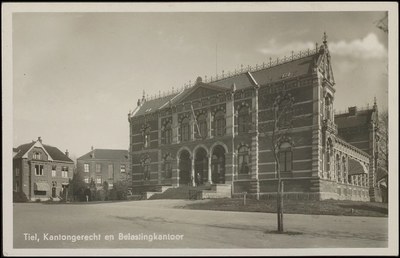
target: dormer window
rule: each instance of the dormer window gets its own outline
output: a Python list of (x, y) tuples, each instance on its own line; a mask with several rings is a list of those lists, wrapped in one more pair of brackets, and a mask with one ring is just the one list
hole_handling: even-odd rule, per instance
[(33, 155), (33, 159), (40, 160), (41, 159), (40, 156), (41, 158), (40, 152), (34, 152)]

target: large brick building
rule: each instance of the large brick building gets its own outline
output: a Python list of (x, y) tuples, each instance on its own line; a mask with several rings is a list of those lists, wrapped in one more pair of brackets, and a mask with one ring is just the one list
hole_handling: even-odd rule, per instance
[(375, 132), (377, 117), (376, 104), (369, 115), (375, 119), (351, 120), (354, 124), (363, 122), (363, 144), (351, 136), (350, 117), (347, 121), (343, 115), (336, 118), (334, 113), (335, 85), (327, 41), (325, 36), (324, 41), (320, 47), (287, 57), (252, 67), (243, 68), (234, 72), (225, 73), (218, 77), (204, 80), (199, 77), (194, 84), (158, 97), (146, 98), (145, 93), (138, 102), (136, 109), (128, 114), (130, 126), (130, 153), (133, 187), (139, 193), (163, 185), (180, 186), (190, 184), (228, 184), (232, 186), (232, 194), (240, 194), (246, 192), (257, 197), (268, 198), (275, 195), (277, 187), (276, 162), (266, 136), (271, 133), (265, 127), (275, 119), (267, 114), (275, 102), (277, 110), (283, 109), (288, 94), (294, 98), (293, 105), (284, 114), (285, 119), (290, 122), (290, 129), (278, 144), (281, 175), (285, 183), (285, 192), (290, 198), (341, 199), (372, 201), (379, 200), (376, 182), (376, 166), (374, 162)]
[(61, 197), (65, 199), (67, 195), (67, 189), (69, 184), (69, 180), (73, 175), (74, 162), (68, 157), (68, 151), (65, 153), (61, 152), (58, 148), (51, 146), (42, 144), (40, 136), (37, 141), (33, 141), (30, 143), (21, 145), (18, 147), (13, 149), (13, 191), (25, 193), (29, 200), (33, 201), (37, 199), (43, 200), (47, 200), (51, 198), (57, 198)]
[(93, 147), (91, 151), (82, 156), (77, 159), (77, 172), (82, 174), (85, 182), (94, 184), (97, 189), (101, 189), (106, 181), (110, 189), (112, 189), (114, 182), (121, 180), (125, 180), (129, 177), (130, 173), (130, 169), (128, 150), (104, 149), (93, 149)]

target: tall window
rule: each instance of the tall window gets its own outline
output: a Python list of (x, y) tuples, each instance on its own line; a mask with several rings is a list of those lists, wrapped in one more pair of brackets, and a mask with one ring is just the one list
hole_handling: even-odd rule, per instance
[(150, 180), (150, 159), (146, 159), (144, 162), (143, 167), (143, 172), (144, 180)]
[(56, 166), (52, 166), (52, 177), (56, 177)]
[(190, 137), (190, 130), (189, 117), (188, 119), (187, 117), (182, 120), (180, 130), (181, 131), (180, 138), (181, 141), (189, 141)]
[(84, 182), (87, 183), (89, 183), (89, 177), (87, 176), (84, 177)]
[(150, 127), (147, 127), (143, 133), (144, 146), (145, 148), (150, 147)]
[(96, 164), (96, 173), (101, 173), (101, 164)]
[(282, 172), (291, 172), (292, 170), (292, 159), (293, 161), (291, 145), (289, 143), (285, 142), (286, 143), (281, 144), (279, 152), (279, 156), (280, 170)]
[(84, 172), (88, 173), (89, 171), (89, 164), (85, 163), (87, 164), (84, 164)]
[(343, 170), (342, 168), (343, 178), (342, 176), (343, 180), (345, 180), (345, 183), (348, 183), (348, 176), (346, 164), (346, 158), (344, 157), (342, 158), (342, 162)]
[(279, 119), (278, 123), (280, 127), (286, 127), (290, 126), (292, 122), (293, 112), (291, 104), (291, 101), (287, 99), (283, 99), (279, 104), (278, 115), (278, 119)]
[(64, 178), (68, 178), (68, 167), (64, 167), (66, 166), (62, 167), (62, 177)]
[(332, 143), (330, 139), (328, 139), (327, 144), (326, 158), (326, 162), (327, 170), (326, 170), (329, 174), (331, 171), (332, 154), (333, 153), (332, 144)]
[(167, 156), (165, 160), (164, 166), (165, 176), (167, 178), (171, 178), (172, 176), (172, 160), (171, 156)]
[(238, 132), (247, 132), (248, 130), (248, 124), (250, 121), (249, 108), (246, 106), (244, 106), (239, 110), (238, 115)]
[(342, 175), (341, 177), (341, 172), (340, 157), (339, 155), (336, 155), (336, 179), (337, 181), (341, 181)]
[(35, 175), (38, 176), (43, 176), (43, 165), (35, 165)]
[(244, 146), (243, 146), (239, 149), (238, 154), (238, 159), (239, 173), (242, 174), (248, 174), (249, 172), (249, 151), (248, 147)]
[(114, 164), (109, 164), (108, 167), (108, 177), (109, 179), (113, 179), (114, 177)]
[(202, 138), (206, 138), (207, 136), (207, 125), (206, 116), (203, 114), (199, 116), (197, 120), (198, 126), (199, 126), (200, 134)]
[(121, 173), (125, 173), (126, 171), (126, 167), (123, 163), (120, 167), (120, 171)]
[(166, 127), (165, 125), (164, 134), (164, 143), (166, 144), (170, 144), (172, 141), (172, 132), (171, 123), (167, 123)]
[(332, 120), (332, 101), (330, 96), (328, 94), (325, 98), (325, 115), (326, 119), (331, 120)]
[(19, 176), (19, 167), (15, 167), (15, 176)]
[(225, 134), (225, 130), (226, 122), (224, 115), (224, 112), (220, 110), (221, 111), (216, 112), (214, 119), (215, 123), (214, 135), (217, 136), (222, 136)]

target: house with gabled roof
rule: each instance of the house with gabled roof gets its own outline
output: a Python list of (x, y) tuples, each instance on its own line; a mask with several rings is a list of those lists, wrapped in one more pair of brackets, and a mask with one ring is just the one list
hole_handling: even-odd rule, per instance
[(57, 148), (52, 146), (43, 144), (40, 136), (37, 141), (21, 145), (16, 148), (13, 148), (13, 191), (25, 193), (29, 200), (33, 201), (38, 199), (43, 200), (47, 200), (53, 198), (66, 198), (69, 181), (73, 176), (74, 162), (69, 158), (68, 150), (64, 153)]
[(127, 178), (130, 178), (130, 170), (128, 150), (114, 149), (94, 149), (93, 146), (91, 151), (82, 156), (77, 159), (77, 173), (81, 173), (86, 183), (90, 183), (95, 186), (96, 189), (102, 189), (104, 182), (107, 182), (109, 189), (112, 189), (114, 182), (121, 180), (127, 180)]
[[(356, 144), (339, 133), (334, 112), (334, 98), (336, 90), (327, 38), (324, 33), (323, 44), (299, 53), (294, 53), (281, 59), (267, 61), (254, 67), (247, 67), (210, 78), (197, 78), (196, 82), (170, 92), (149, 98), (144, 95), (138, 100), (136, 108), (127, 115), (130, 126), (130, 154), (133, 190), (137, 194), (153, 191), (163, 186), (177, 187), (194, 186), (210, 186), (212, 190), (203, 192), (203, 198), (219, 197), (222, 195), (212, 193), (216, 188), (229, 186), (230, 196), (247, 194), (256, 198), (276, 198), (276, 193), (278, 178), (277, 168), (278, 162), (287, 198), (360, 200), (365, 201), (379, 201), (379, 194), (376, 190), (376, 171), (373, 164), (374, 155), (370, 150)], [(295, 99), (290, 110), (284, 112), (285, 125), (290, 124), (290, 129), (277, 145), (279, 162), (275, 161), (271, 146), (268, 146), (267, 135), (273, 131), (265, 131), (265, 126), (274, 122), (273, 117), (265, 115), (275, 102), (277, 110), (283, 109), (286, 96), (291, 96)], [(370, 138), (367, 143), (373, 145), (374, 138)], [(278, 124), (278, 130), (284, 129), (283, 124)]]

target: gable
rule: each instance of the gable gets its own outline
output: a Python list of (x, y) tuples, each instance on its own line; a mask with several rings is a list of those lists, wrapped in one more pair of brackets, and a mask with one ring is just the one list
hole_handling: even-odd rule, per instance
[(216, 95), (222, 93), (226, 91), (226, 89), (218, 86), (206, 84), (201, 83), (195, 86), (183, 96), (180, 98), (179, 103), (188, 102)]
[(40, 147), (36, 147), (35, 145), (27, 154), (29, 160), (34, 159), (39, 160), (46, 161), (48, 160), (48, 156), (46, 151), (42, 148)]

